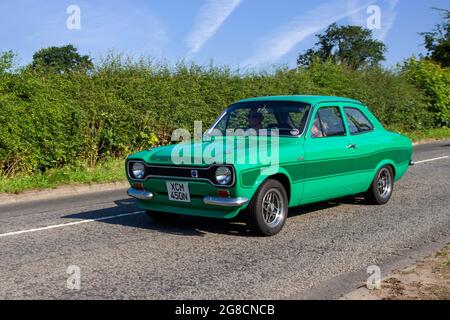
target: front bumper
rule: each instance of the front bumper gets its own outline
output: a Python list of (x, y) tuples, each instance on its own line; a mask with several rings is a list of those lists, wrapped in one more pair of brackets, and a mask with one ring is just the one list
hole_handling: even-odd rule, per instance
[(151, 200), (154, 198), (154, 194), (151, 192), (146, 191), (142, 190), (138, 190), (133, 188), (129, 188), (127, 192), (128, 196), (141, 200)]
[[(249, 200), (243, 197), (233, 198), (225, 198), (221, 197), (205, 196), (203, 199), (203, 203), (207, 205), (219, 206), (224, 207), (241, 207), (247, 204)], [(142, 190), (138, 190), (134, 188), (130, 188), (127, 192), (128, 196), (141, 200), (148, 201), (152, 200), (154, 198), (154, 194), (151, 192)]]
[(204, 197), (203, 202), (208, 205), (222, 206), (225, 207), (240, 207), (248, 203), (249, 199), (241, 197), (237, 198), (227, 198), (217, 197), (208, 196)]

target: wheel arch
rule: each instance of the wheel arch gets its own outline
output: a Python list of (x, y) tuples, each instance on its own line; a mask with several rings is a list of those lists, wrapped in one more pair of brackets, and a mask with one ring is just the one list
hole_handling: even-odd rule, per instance
[(282, 184), (286, 192), (288, 198), (288, 202), (290, 203), (292, 196), (292, 182), (290, 176), (283, 168), (278, 168), (280, 169), (275, 172), (271, 172), (270, 174), (260, 175), (255, 184), (255, 190), (256, 190), (266, 181), (270, 179), (272, 179), (276, 180)]
[(288, 198), (288, 202), (290, 202), (291, 198), (291, 182), (288, 176), (282, 173), (278, 173), (268, 177), (266, 180), (269, 179), (273, 179), (279, 181), (283, 186), (286, 192)]
[(390, 159), (386, 159), (382, 161), (376, 166), (376, 167), (373, 173), (373, 176), (374, 178), (379, 169), (383, 167), (384, 166), (390, 166), (393, 172), (394, 178), (396, 181), (397, 179), (397, 169), (396, 165), (394, 161)]

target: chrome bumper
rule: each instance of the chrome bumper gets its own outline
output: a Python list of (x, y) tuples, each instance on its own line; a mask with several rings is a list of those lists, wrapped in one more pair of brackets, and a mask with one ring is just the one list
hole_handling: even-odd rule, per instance
[(206, 196), (204, 199), (204, 203), (210, 205), (220, 206), (227, 207), (239, 207), (244, 205), (248, 203), (249, 199), (241, 197), (237, 198), (226, 198), (218, 197)]
[[(237, 198), (226, 198), (220, 197), (206, 196), (203, 200), (204, 203), (208, 205), (212, 205), (226, 207), (240, 207), (248, 203), (249, 199), (241, 197)], [(154, 194), (152, 192), (134, 189), (135, 188), (130, 188), (127, 192), (128, 196), (141, 200), (151, 200), (154, 198)]]
[(128, 196), (141, 200), (151, 200), (154, 198), (154, 194), (151, 192), (146, 191), (142, 190), (138, 190), (133, 188), (129, 188), (127, 192)]

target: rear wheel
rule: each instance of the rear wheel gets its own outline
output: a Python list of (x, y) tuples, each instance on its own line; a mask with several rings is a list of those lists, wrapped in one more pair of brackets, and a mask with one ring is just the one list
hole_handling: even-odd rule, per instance
[(389, 202), (390, 198), (391, 198), (394, 187), (394, 176), (392, 168), (389, 166), (384, 166), (379, 169), (369, 189), (366, 194), (366, 198), (370, 203), (378, 205), (383, 205)]
[(176, 219), (177, 217), (177, 215), (170, 213), (161, 212), (153, 211), (146, 210), (146, 214), (152, 219), (156, 221), (171, 221)]
[(247, 223), (254, 233), (265, 236), (272, 236), (280, 232), (284, 225), (287, 217), (288, 209), (288, 200), (286, 192), (282, 184), (278, 180), (269, 179), (262, 184), (252, 199), (247, 209)]

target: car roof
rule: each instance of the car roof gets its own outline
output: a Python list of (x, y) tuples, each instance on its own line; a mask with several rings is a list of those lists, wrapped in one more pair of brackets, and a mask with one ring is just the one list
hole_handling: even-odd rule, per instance
[(318, 103), (333, 102), (345, 102), (358, 104), (363, 105), (360, 101), (352, 99), (342, 97), (332, 96), (327, 96), (305, 95), (287, 95), (283, 96), (269, 96), (250, 98), (241, 100), (236, 103), (246, 102), (269, 101), (290, 101), (307, 103), (313, 105)]

